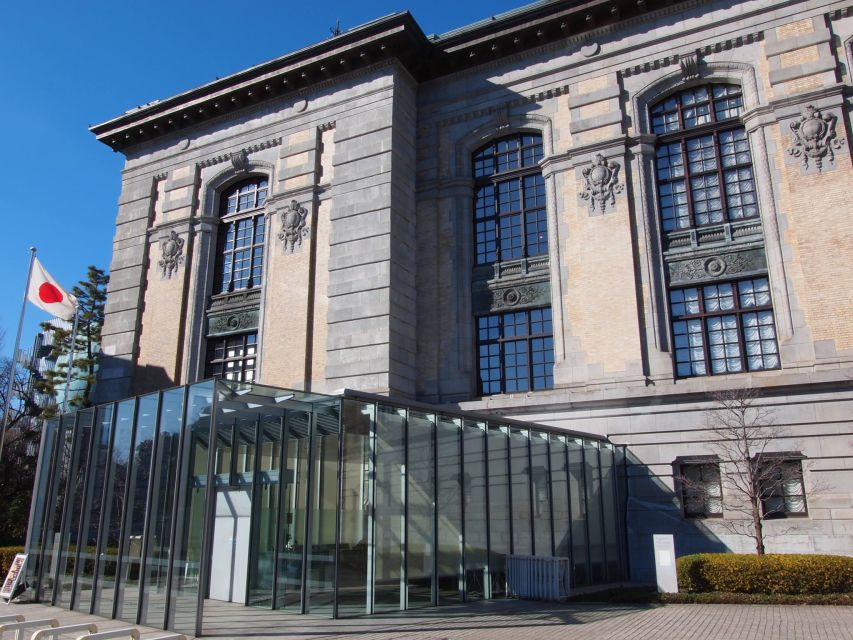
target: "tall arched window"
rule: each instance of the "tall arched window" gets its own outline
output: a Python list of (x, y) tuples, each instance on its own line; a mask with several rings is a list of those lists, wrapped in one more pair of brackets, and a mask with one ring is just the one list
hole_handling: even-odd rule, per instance
[(545, 184), (538, 163), (543, 157), (542, 137), (538, 134), (523, 133), (496, 140), (477, 151), (473, 158), (473, 173), (475, 180), (475, 223), (476, 265), (488, 264), (548, 253), (547, 222), (545, 208)]
[[(664, 243), (664, 257), (671, 264), (692, 257), (695, 264), (689, 277), (696, 281), (696, 286), (677, 286), (670, 280), (669, 298), (676, 376), (681, 377), (710, 375), (778, 368), (780, 364), (766, 264), (760, 236), (753, 238), (751, 247), (740, 241), (742, 227), (736, 225), (758, 218), (759, 211), (749, 143), (739, 117), (744, 109), (740, 86), (730, 84), (710, 84), (684, 90), (653, 105), (650, 111), (652, 131), (659, 136), (656, 157), (657, 192)], [(739, 270), (747, 277), (732, 279), (729, 273), (739, 271), (728, 266), (749, 263), (748, 251), (759, 253), (758, 263)], [(698, 245), (696, 238), (684, 237), (684, 231), (719, 229), (704, 235), (711, 240), (705, 245)], [(669, 268), (670, 276), (680, 270)]]
[[(495, 140), (475, 152), (472, 159), (472, 171), (475, 182), (474, 207), (474, 281), (475, 297), (488, 290), (487, 299), (509, 301), (508, 305), (491, 305), (490, 311), (504, 310), (497, 313), (476, 313), (478, 362), (478, 392), (483, 395), (553, 388), (553, 370), (554, 356), (551, 308), (542, 304), (550, 301), (547, 270), (548, 236), (544, 179), (538, 163), (543, 157), (542, 135), (535, 133), (519, 133)], [(541, 286), (537, 299), (522, 301), (515, 287), (520, 284)], [(538, 257), (539, 264), (532, 267), (529, 258)]]
[(225, 293), (237, 290), (257, 287), (262, 284), (265, 232), (265, 222), (264, 213), (260, 210), (266, 199), (268, 191), (268, 182), (266, 178), (256, 177), (232, 187), (222, 195), (220, 207), (220, 217), (221, 221), (214, 293)]

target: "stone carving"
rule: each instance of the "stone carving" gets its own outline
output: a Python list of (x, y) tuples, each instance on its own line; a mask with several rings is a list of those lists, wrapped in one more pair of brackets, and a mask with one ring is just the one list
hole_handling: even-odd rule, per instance
[(679, 62), (683, 80), (686, 81), (695, 79), (699, 77), (699, 62), (698, 58), (694, 53), (680, 58)]
[(248, 155), (245, 149), (230, 154), (230, 159), (234, 169), (239, 172), (246, 172), (248, 169)]
[(307, 238), (310, 230), (307, 224), (307, 209), (299, 205), (296, 200), (292, 200), (290, 204), (285, 207), (281, 214), (282, 230), (278, 235), (279, 239), (284, 241), (285, 250), (289, 250), (292, 254), (296, 246), (301, 247), (303, 238)]
[(499, 309), (530, 305), (536, 303), (539, 299), (543, 297), (543, 291), (541, 286), (529, 285), (524, 285), (501, 290), (494, 291), (493, 298), (492, 309)]
[(792, 146), (788, 149), (788, 153), (797, 158), (802, 158), (803, 167), (807, 170), (812, 159), (818, 171), (822, 170), (824, 157), (831, 163), (834, 162), (834, 149), (841, 149), (844, 140), (836, 137), (835, 129), (837, 118), (834, 114), (828, 113), (824, 114), (812, 105), (807, 105), (804, 110), (801, 117), (790, 124), (792, 135)]
[(670, 282), (679, 282), (701, 280), (720, 277), (724, 274), (736, 274), (765, 269), (766, 265), (760, 254), (742, 253), (729, 255), (695, 259), (670, 263)]
[(173, 229), (168, 236), (160, 240), (161, 258), (157, 263), (161, 270), (162, 279), (170, 279), (173, 273), (176, 273), (179, 265), (184, 262), (183, 250), (185, 242)]
[(248, 310), (209, 318), (209, 335), (218, 335), (232, 333), (257, 328), (258, 324), (258, 310)]
[(615, 195), (621, 193), (624, 186), (618, 182), (620, 164), (613, 161), (608, 162), (604, 156), (597, 153), (591, 166), (583, 170), (582, 174), (585, 182), (585, 192), (580, 194), (583, 199), (590, 201), (590, 209), (593, 213), (598, 209), (604, 214), (608, 202), (615, 207)]

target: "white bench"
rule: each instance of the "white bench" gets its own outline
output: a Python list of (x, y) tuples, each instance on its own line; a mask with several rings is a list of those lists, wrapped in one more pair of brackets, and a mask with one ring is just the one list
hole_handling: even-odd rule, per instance
[(22, 633), (24, 630), (38, 627), (59, 627), (59, 622), (55, 619), (37, 619), (39, 620), (24, 621), (4, 624), (0, 624), (0, 640), (3, 640), (4, 633), (15, 631), (15, 640), (22, 640)]
[(31, 640), (53, 640), (59, 636), (84, 631), (91, 633), (95, 633), (98, 629), (96, 624), (92, 623), (82, 623), (80, 624), (66, 625), (44, 629), (37, 631), (32, 635)]

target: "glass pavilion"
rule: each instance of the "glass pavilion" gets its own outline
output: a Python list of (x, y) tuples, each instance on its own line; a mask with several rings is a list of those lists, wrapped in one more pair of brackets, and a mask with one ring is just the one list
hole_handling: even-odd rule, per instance
[(624, 450), (598, 437), (492, 417), (447, 411), (350, 391), (336, 397), (250, 384), (210, 380), (67, 414), (46, 423), (29, 528), (26, 579), (36, 600), (105, 617), (201, 635), (205, 601), (232, 601), (254, 607), (339, 617), (418, 608), (507, 595), (505, 564), (507, 554), (570, 557), (572, 587), (626, 579)]

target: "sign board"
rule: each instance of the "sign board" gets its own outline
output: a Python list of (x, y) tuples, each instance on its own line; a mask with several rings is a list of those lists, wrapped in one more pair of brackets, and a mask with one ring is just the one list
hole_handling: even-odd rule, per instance
[(27, 554), (17, 554), (14, 559), (10, 567), (6, 577), (0, 590), (0, 597), (8, 599), (11, 598), (22, 575), (24, 566), (27, 558)]
[(674, 593), (678, 592), (675, 558), (674, 539), (672, 535), (657, 535), (653, 535), (656, 573), (658, 591), (665, 593)]

